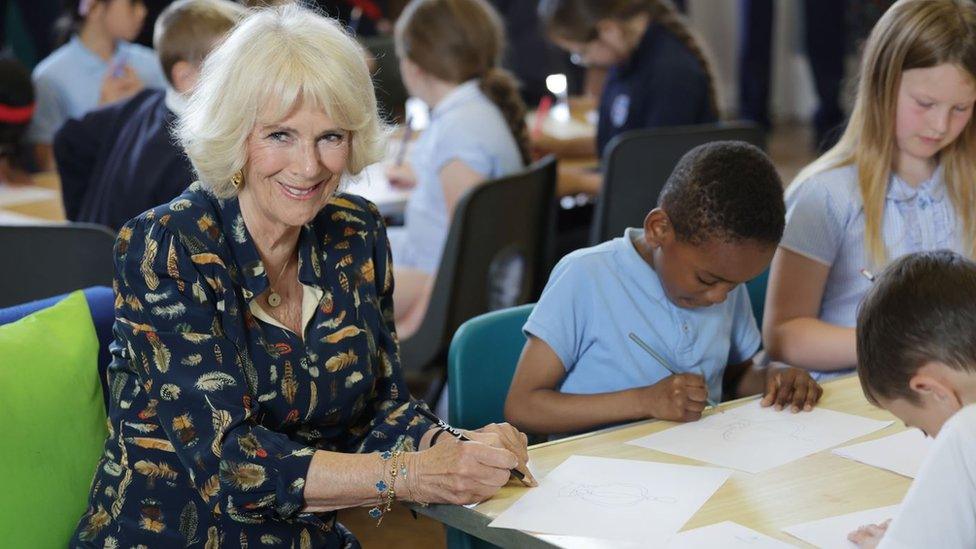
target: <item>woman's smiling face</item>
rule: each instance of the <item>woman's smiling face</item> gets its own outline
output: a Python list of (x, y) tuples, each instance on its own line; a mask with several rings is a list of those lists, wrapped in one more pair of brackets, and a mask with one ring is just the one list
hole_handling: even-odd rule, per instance
[(244, 171), (244, 185), (240, 192), (241, 197), (253, 202), (256, 211), (270, 223), (295, 227), (307, 224), (321, 211), (337, 188), (345, 169), (350, 149), (350, 132), (339, 127), (319, 108), (302, 104), (283, 119), (274, 121), (260, 119), (246, 141), (247, 161)]

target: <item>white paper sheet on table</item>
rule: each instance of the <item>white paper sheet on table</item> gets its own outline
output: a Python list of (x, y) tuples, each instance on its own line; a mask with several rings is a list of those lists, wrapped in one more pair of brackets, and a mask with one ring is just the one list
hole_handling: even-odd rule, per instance
[(0, 206), (8, 206), (53, 199), (60, 197), (59, 193), (55, 190), (34, 185), (13, 185), (5, 183), (0, 183)]
[(788, 549), (794, 546), (761, 533), (731, 521), (723, 522), (679, 533), (671, 541), (667, 546), (670, 549), (710, 549), (714, 548), (733, 549)]
[(834, 449), (831, 453), (872, 466), (888, 470), (914, 479), (934, 440), (925, 436), (919, 429), (910, 429), (896, 434), (870, 441)]
[(889, 425), (891, 421), (880, 421), (820, 408), (794, 414), (788, 410), (777, 411), (771, 407), (763, 409), (757, 400), (738, 407), (713, 414), (696, 422), (683, 424), (628, 442), (630, 444), (753, 473), (773, 468), (881, 429)]
[[(538, 468), (529, 460), (526, 465), (532, 475), (537, 481), (541, 481), (541, 480), (544, 475), (540, 473)], [(472, 509), (484, 502), (483, 501), (465, 505), (463, 506), (467, 508)]]
[(856, 549), (856, 545), (847, 539), (848, 535), (862, 526), (881, 523), (894, 517), (897, 513), (899, 505), (877, 508), (795, 525), (783, 528), (783, 531), (799, 539), (823, 549)]
[(523, 496), (495, 519), (489, 526), (543, 533), (634, 541), (648, 544), (663, 543), (680, 529), (730, 476), (731, 471), (709, 467), (700, 467), (584, 456), (571, 456), (539, 482), (541, 486), (527, 490)]

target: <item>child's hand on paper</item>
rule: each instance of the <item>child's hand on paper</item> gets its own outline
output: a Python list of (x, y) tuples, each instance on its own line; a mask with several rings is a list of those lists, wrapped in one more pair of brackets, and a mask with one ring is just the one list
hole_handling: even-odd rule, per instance
[(883, 523), (867, 525), (861, 527), (848, 535), (848, 540), (854, 543), (861, 549), (873, 549), (879, 544), (890, 523), (890, 519)]
[(823, 390), (806, 370), (788, 366), (776, 366), (772, 365), (766, 369), (766, 384), (764, 394), (760, 404), (764, 407), (773, 406), (779, 411), (790, 405), (792, 412), (810, 411), (819, 400), (822, 394)]
[(643, 399), (648, 417), (673, 421), (680, 421), (685, 422), (698, 420), (707, 403), (708, 391), (703, 377), (695, 374), (680, 374), (668, 377), (653, 385), (641, 389)]
[(417, 185), (416, 176), (409, 163), (405, 162), (399, 165), (392, 163), (386, 166), (385, 171), (386, 176), (393, 187), (401, 189), (411, 189)]
[(492, 423), (473, 431), (464, 431), (465, 436), (472, 440), (481, 442), (497, 448), (503, 448), (515, 454), (518, 459), (518, 465), (517, 469), (523, 473), (525, 477), (522, 483), (528, 486), (537, 486), (538, 482), (534, 478), (527, 466), (529, 457), (527, 451), (527, 436), (508, 423)]

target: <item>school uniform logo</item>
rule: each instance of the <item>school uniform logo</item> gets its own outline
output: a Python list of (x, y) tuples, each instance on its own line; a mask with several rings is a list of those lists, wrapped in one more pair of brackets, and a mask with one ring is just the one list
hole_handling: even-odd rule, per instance
[(630, 98), (628, 94), (620, 94), (614, 98), (611, 108), (611, 121), (614, 127), (618, 128), (622, 126), (626, 123), (629, 114)]

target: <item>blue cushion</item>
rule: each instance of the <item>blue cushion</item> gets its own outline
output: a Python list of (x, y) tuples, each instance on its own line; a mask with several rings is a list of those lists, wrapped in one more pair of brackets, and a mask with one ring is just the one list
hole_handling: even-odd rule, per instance
[[(114, 294), (113, 289), (105, 286), (95, 286), (83, 290), (87, 302), (91, 313), (92, 319), (99, 342), (98, 363), (99, 378), (102, 384), (102, 391), (106, 412), (108, 409), (108, 392), (106, 371), (111, 358), (109, 351), (109, 345), (112, 340), (112, 328), (114, 321)], [(0, 309), (0, 325), (11, 323), (37, 311), (45, 309), (59, 302), (70, 294), (61, 295)]]

